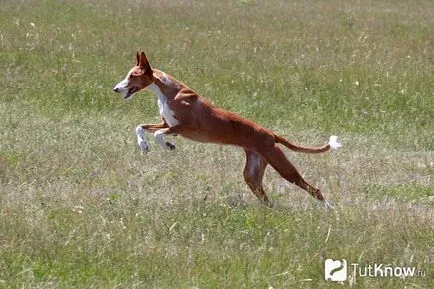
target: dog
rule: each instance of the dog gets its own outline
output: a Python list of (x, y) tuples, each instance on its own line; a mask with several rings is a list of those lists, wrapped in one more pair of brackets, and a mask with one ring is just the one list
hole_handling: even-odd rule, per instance
[(148, 153), (149, 145), (145, 138), (145, 133), (152, 133), (159, 145), (165, 149), (174, 150), (176, 146), (164, 138), (169, 135), (180, 135), (188, 139), (200, 142), (221, 144), (238, 146), (244, 149), (246, 161), (243, 173), (244, 179), (251, 190), (264, 205), (272, 206), (264, 190), (262, 182), (265, 169), (269, 164), (285, 179), (301, 188), (323, 203), (328, 209), (334, 209), (323, 196), (320, 190), (307, 183), (285, 155), (279, 146), (280, 144), (294, 151), (313, 154), (325, 152), (331, 149), (337, 149), (343, 145), (337, 141), (337, 136), (331, 136), (328, 144), (320, 147), (309, 147), (296, 144), (249, 120), (234, 113), (216, 107), (195, 91), (171, 76), (151, 66), (144, 52), (136, 53), (136, 65), (127, 73), (126, 77), (113, 88), (114, 92), (121, 93), (125, 99), (130, 99), (136, 93), (144, 89), (148, 89), (156, 94), (162, 122), (158, 124), (142, 124), (136, 127), (137, 142), (143, 153)]

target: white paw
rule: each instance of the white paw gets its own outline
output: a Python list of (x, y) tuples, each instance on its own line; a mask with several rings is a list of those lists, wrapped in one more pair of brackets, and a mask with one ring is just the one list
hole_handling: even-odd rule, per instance
[(145, 139), (145, 131), (140, 125), (136, 127), (136, 130), (137, 142), (143, 154), (149, 152), (149, 145)]
[(166, 141), (164, 137), (164, 130), (159, 130), (154, 133), (154, 136), (158, 144), (164, 149), (169, 150), (173, 150), (176, 148), (175, 145), (170, 142)]
[(177, 147), (175, 145), (170, 142), (165, 140), (166, 139), (156, 139), (159, 144), (163, 149), (168, 150), (173, 150)]
[(330, 211), (333, 211), (334, 209), (333, 205), (328, 201), (326, 200), (324, 200), (324, 204), (326, 209)]
[(173, 144), (167, 141), (166, 140), (165, 147), (167, 150), (175, 150), (176, 146)]
[(143, 140), (138, 140), (138, 144), (140, 148), (143, 153), (148, 153), (149, 151), (149, 145), (146, 141), (142, 139)]

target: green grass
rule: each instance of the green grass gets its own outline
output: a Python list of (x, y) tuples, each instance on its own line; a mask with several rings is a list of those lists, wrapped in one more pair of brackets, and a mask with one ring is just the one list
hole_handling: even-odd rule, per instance
[[(434, 147), (434, 89), (434, 9), (431, 1), (243, 1), (50, 1), (0, 1), (0, 181), (0, 288), (426, 288), (434, 287), (434, 201), (433, 197)], [(261, 206), (242, 180), (243, 152), (236, 148), (196, 143), (177, 137), (177, 151), (165, 152), (151, 139), (151, 152), (142, 157), (135, 142), (134, 129), (139, 123), (160, 121), (155, 97), (145, 91), (127, 103), (110, 90), (134, 64), (137, 49), (145, 49), (152, 64), (186, 83), (220, 106), (252, 119), (297, 142), (310, 145), (321, 144), (332, 134), (338, 134), (345, 145), (340, 151), (314, 156), (288, 152), (288, 156), (311, 183), (321, 188), (337, 209), (329, 214), (304, 192), (286, 183), (273, 170), (267, 170), (264, 183), (269, 196), (276, 205), (272, 210)], [(376, 263), (417, 267), (426, 273), (425, 277), (401, 278), (351, 278), (343, 284), (324, 281), (323, 263), (326, 258), (342, 258), (365, 265)]]

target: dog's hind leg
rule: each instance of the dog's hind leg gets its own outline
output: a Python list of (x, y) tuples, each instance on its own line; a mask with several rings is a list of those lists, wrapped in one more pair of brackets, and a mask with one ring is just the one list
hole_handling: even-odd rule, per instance
[(261, 153), (264, 157), (275, 170), (284, 178), (291, 183), (295, 184), (309, 193), (315, 198), (320, 201), (324, 202), (325, 206), (329, 208), (332, 208), (322, 195), (320, 190), (314, 187), (305, 181), (300, 174), (288, 159), (278, 145), (276, 144), (261, 149)]
[(264, 175), (265, 169), (268, 163), (259, 153), (246, 149), (245, 148), (246, 160), (245, 166), (243, 174), (245, 181), (253, 192), (264, 205), (270, 206), (272, 205), (266, 195), (263, 188), (262, 181)]

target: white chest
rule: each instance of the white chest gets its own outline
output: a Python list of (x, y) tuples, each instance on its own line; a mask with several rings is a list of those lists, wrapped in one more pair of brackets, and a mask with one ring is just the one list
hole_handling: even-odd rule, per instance
[(175, 126), (179, 124), (179, 121), (175, 118), (172, 109), (171, 111), (167, 103), (167, 99), (161, 99), (159, 96), (158, 101), (158, 103), (160, 115), (164, 118), (170, 127), (171, 127)]
[(150, 89), (156, 93), (158, 98), (158, 104), (160, 115), (166, 120), (167, 124), (171, 127), (175, 126), (179, 124), (179, 121), (174, 117), (174, 113), (173, 112), (170, 108), (167, 102), (167, 98), (161, 91), (157, 85), (153, 84), (152, 83), (149, 87), (149, 89)]

